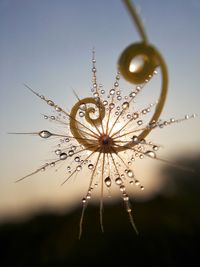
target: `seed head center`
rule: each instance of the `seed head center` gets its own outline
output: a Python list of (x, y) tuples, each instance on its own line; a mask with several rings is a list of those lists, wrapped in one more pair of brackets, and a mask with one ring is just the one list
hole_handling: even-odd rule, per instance
[(106, 134), (102, 134), (99, 139), (99, 143), (104, 153), (112, 152), (112, 146), (114, 145), (114, 141), (113, 140), (110, 136)]

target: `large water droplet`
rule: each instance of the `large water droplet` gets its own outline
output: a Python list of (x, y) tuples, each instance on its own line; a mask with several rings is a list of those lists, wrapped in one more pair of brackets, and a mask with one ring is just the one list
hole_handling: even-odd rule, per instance
[(60, 160), (65, 160), (67, 158), (67, 154), (65, 153), (61, 153), (60, 156)]
[(110, 187), (111, 185), (111, 180), (109, 176), (107, 177), (106, 177), (104, 181), (107, 187)]
[(52, 100), (48, 100), (47, 103), (48, 105), (53, 106), (54, 106), (54, 102)]
[(48, 132), (50, 131), (44, 130), (40, 132), (39, 131), (39, 136), (42, 138), (48, 138), (53, 135), (51, 134), (53, 133)]
[(79, 114), (80, 117), (84, 117), (85, 115), (86, 114), (82, 111), (80, 111)]

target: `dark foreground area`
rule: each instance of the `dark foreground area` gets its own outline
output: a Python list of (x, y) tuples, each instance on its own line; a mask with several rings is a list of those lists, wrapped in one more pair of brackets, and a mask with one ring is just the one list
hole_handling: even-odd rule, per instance
[[(39, 215), (29, 221), (22, 223), (5, 224), (0, 226), (0, 267), (16, 266), (15, 267), (31, 266), (115, 266), (195, 266), (199, 266), (200, 242), (200, 214), (199, 210), (200, 194), (200, 179), (199, 156), (187, 162), (187, 166), (195, 167), (196, 173), (190, 173), (167, 168), (161, 171), (166, 178), (166, 186), (160, 194), (150, 201), (146, 202), (135, 203), (134, 207), (135, 215), (135, 221), (138, 227), (140, 233), (138, 237), (131, 227), (126, 213), (121, 202), (112, 206), (105, 206), (104, 211), (104, 224), (105, 232), (101, 234), (99, 223), (99, 211), (98, 207), (90, 205), (87, 210), (85, 216), (83, 234), (81, 240), (78, 240), (78, 230), (81, 211), (79, 208), (70, 214), (60, 216), (51, 214)], [(173, 184), (167, 181), (169, 177)]]

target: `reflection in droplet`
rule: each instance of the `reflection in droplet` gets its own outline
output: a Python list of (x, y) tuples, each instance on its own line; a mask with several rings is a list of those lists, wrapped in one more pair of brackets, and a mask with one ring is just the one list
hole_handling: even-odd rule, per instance
[(44, 130), (40, 132), (39, 131), (39, 136), (42, 138), (48, 138), (53, 135), (51, 134), (53, 133), (48, 132), (50, 131)]

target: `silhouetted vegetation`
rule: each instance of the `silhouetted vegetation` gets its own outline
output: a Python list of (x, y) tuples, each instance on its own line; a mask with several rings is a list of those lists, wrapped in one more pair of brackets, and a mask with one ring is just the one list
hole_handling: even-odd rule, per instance
[(140, 232), (138, 237), (131, 227), (126, 213), (121, 202), (112, 206), (105, 206), (104, 211), (104, 223), (105, 233), (101, 234), (99, 223), (99, 210), (96, 206), (89, 205), (85, 216), (83, 234), (81, 240), (78, 240), (78, 227), (81, 210), (78, 209), (71, 213), (63, 216), (48, 214), (38, 216), (26, 222), (22, 223), (5, 224), (1, 226), (0, 231), (1, 250), (0, 267), (15, 266), (87, 266), (114, 266), (114, 264), (121, 266), (184, 266), (188, 264), (190, 266), (198, 265), (199, 259), (200, 229), (200, 215), (199, 211), (200, 189), (200, 181), (199, 177), (200, 169), (200, 156), (179, 161), (186, 166), (194, 168), (196, 172), (188, 172), (169, 167), (162, 168), (162, 174), (166, 182), (161, 193), (149, 202), (137, 202), (134, 207), (136, 223)]

